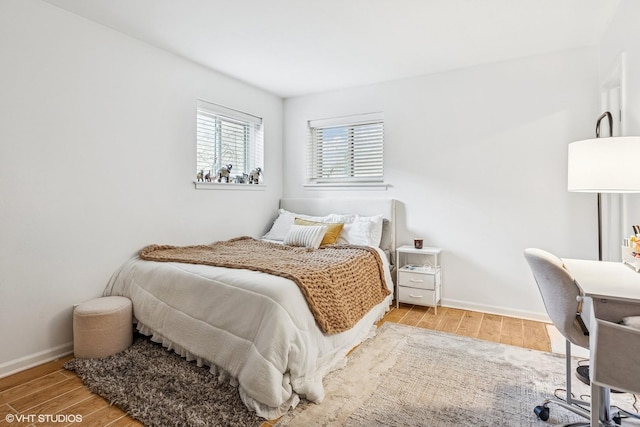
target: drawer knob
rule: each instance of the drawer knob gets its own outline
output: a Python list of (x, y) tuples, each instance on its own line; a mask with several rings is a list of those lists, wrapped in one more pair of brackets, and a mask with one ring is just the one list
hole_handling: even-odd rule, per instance
[(424, 280), (414, 279), (410, 279), (410, 282), (418, 283), (422, 283), (423, 281)]
[(421, 298), (424, 296), (420, 295), (417, 295), (409, 294), (410, 297), (415, 298)]

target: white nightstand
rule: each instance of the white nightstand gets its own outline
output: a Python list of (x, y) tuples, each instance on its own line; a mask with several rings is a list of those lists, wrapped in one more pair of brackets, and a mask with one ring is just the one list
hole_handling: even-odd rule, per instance
[(436, 315), (441, 299), (441, 271), (440, 258), (441, 248), (429, 247), (425, 247), (421, 249), (416, 249), (412, 246), (408, 245), (397, 247), (396, 252), (397, 278), (396, 282), (396, 307), (399, 307), (400, 302), (411, 304), (434, 307)]

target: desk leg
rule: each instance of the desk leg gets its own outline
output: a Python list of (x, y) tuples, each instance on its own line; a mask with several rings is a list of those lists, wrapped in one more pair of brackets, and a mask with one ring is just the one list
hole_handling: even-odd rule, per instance
[(601, 388), (592, 382), (591, 383), (591, 410), (590, 417), (591, 427), (599, 427), (599, 414), (600, 410), (601, 398), (600, 394)]
[(609, 390), (603, 387), (596, 385), (591, 381), (591, 415), (590, 419), (591, 427), (610, 426), (616, 426), (615, 422), (613, 421), (610, 406), (610, 394)]

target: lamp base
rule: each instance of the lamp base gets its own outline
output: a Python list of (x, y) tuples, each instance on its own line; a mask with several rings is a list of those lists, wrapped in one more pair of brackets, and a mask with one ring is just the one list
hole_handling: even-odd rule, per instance
[(589, 369), (589, 365), (581, 365), (583, 366), (578, 366), (576, 369), (576, 377), (582, 382), (587, 385), (590, 385)]

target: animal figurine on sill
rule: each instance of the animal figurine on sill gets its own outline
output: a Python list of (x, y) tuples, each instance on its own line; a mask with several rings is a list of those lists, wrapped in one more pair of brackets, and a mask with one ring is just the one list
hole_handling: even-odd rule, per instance
[(236, 175), (235, 178), (235, 183), (242, 184), (246, 184), (248, 181), (249, 175), (245, 173), (241, 174), (243, 175)]
[(205, 182), (211, 182), (212, 180), (211, 176), (211, 172), (209, 170), (208, 172), (205, 176), (204, 178)]
[(201, 171), (197, 174), (197, 181), (199, 182), (204, 181), (204, 175), (203, 170), (199, 170)]
[(221, 183), (225, 180), (225, 182), (230, 183), (231, 181), (231, 176), (232, 164), (226, 164), (228, 165), (224, 165), (218, 170), (217, 177), (217, 181)]
[(259, 183), (259, 179), (262, 171), (260, 167), (257, 167), (250, 172), (249, 177), (249, 183), (252, 184), (257, 184)]

